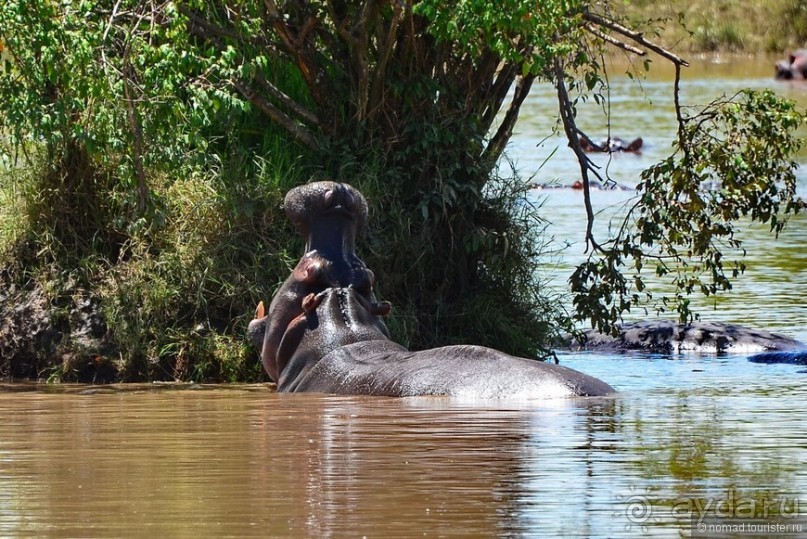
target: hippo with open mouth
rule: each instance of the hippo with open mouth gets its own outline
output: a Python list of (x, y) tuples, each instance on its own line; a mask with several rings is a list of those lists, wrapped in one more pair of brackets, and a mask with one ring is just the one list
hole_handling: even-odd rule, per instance
[(258, 306), (255, 319), (249, 324), (248, 335), (259, 349), (264, 368), (277, 385), (278, 391), (388, 396), (442, 395), (475, 398), (540, 398), (608, 395), (615, 391), (611, 386), (595, 378), (565, 367), (513, 356), (481, 346), (452, 346), (413, 352), (390, 340), (389, 332), (381, 317), (389, 313), (391, 305), (377, 300), (373, 292), (374, 276), (355, 252), (355, 239), (367, 221), (367, 204), (362, 194), (349, 185), (330, 182), (317, 182), (294, 188), (287, 195), (283, 204), (287, 215), (306, 240), (305, 254), (275, 295), (267, 312), (262, 302)]

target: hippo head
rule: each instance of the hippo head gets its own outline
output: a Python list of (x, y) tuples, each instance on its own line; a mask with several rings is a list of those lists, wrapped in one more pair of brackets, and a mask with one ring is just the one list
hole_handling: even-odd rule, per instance
[(374, 276), (355, 252), (355, 239), (367, 221), (367, 204), (362, 194), (349, 185), (332, 182), (316, 182), (297, 187), (288, 193), (283, 204), (286, 214), (306, 241), (305, 252), (291, 274), (276, 293), (267, 312), (262, 302), (258, 306), (255, 319), (249, 325), (248, 336), (259, 348), (264, 368), (273, 380), (279, 383), (284, 370), (290, 363), (295, 363), (294, 372), (319, 359), (335, 348), (361, 340), (388, 339), (388, 330), (379, 317), (390, 312), (389, 303), (377, 303), (373, 292)]
[(792, 61), (781, 60), (775, 64), (775, 78), (778, 80), (792, 80), (794, 77), (792, 66)]
[(789, 53), (787, 59), (779, 61), (775, 66), (775, 78), (779, 80), (796, 80), (800, 81), (807, 80), (807, 49), (799, 49)]

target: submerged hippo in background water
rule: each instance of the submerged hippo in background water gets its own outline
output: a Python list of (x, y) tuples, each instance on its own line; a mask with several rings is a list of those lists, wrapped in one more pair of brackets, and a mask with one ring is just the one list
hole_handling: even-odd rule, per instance
[(717, 353), (757, 353), (749, 358), (751, 361), (763, 363), (807, 363), (807, 345), (786, 336), (732, 324), (716, 322), (697, 322), (682, 324), (670, 321), (657, 320), (624, 324), (617, 336), (608, 335), (592, 330), (584, 332), (586, 342), (572, 342), (570, 348), (577, 350), (601, 350), (605, 351), (636, 350), (663, 353), (694, 352)]
[[(611, 181), (601, 182), (596, 180), (589, 180), (589, 190), (615, 191), (632, 191), (636, 188)], [(584, 190), (584, 184), (582, 180), (577, 180), (573, 184), (567, 185), (556, 183), (546, 183), (542, 184), (536, 183), (529, 184), (530, 189), (541, 190), (569, 189), (574, 190)]]
[(756, 363), (763, 363), (772, 364), (776, 363), (802, 365), (807, 365), (807, 349), (791, 351), (773, 351), (760, 353), (749, 357), (749, 361)]
[(614, 392), (613, 388), (600, 380), (568, 368), (513, 356), (480, 346), (453, 346), (413, 352), (390, 340), (388, 330), (380, 317), (390, 312), (390, 304), (376, 301), (373, 290), (374, 275), (355, 254), (355, 238), (366, 222), (367, 206), (363, 196), (349, 185), (330, 182), (318, 182), (295, 188), (287, 194), (284, 204), (287, 214), (300, 233), (307, 238), (305, 253), (292, 273), (275, 295), (267, 313), (261, 303), (248, 330), (249, 337), (258, 346), (264, 367), (281, 392), (308, 392), (392, 396), (441, 395), (477, 398), (529, 398), (606, 395)]
[(639, 137), (630, 142), (618, 137), (607, 137), (602, 139), (596, 143), (584, 136), (580, 138), (580, 144), (583, 151), (590, 153), (600, 152), (607, 153), (616, 153), (620, 152), (631, 153), (640, 153), (643, 145), (643, 139)]
[(788, 59), (779, 61), (775, 66), (776, 72), (774, 77), (778, 80), (798, 80), (800, 81), (807, 80), (807, 49), (800, 49), (789, 54)]

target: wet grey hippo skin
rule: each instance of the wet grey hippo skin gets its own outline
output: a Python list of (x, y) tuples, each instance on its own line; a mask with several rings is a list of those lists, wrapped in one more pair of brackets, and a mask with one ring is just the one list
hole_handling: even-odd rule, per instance
[(756, 354), (749, 357), (749, 361), (756, 363), (769, 363), (767, 364), (779, 363), (799, 365), (807, 365), (807, 349), (801, 349), (803, 350), (787, 351), (772, 351)]
[(330, 182), (318, 182), (295, 188), (286, 195), (285, 204), (287, 214), (307, 240), (305, 252), (298, 265), (276, 294), (267, 313), (261, 303), (247, 333), (259, 348), (264, 366), (280, 392), (314, 392), (390, 396), (443, 395), (476, 398), (530, 398), (607, 395), (614, 392), (613, 388), (600, 380), (564, 367), (511, 356), (492, 349), (476, 346), (453, 346), (413, 352), (390, 340), (388, 330), (380, 317), (390, 312), (389, 304), (376, 301), (373, 292), (373, 275), (355, 253), (355, 237), (366, 222), (367, 208), (363, 196), (351, 186)]
[(732, 324), (716, 322), (695, 322), (688, 324), (681, 324), (671, 321), (655, 320), (642, 322), (624, 324), (617, 336), (606, 335), (593, 330), (585, 332), (586, 342), (572, 342), (570, 348), (577, 350), (600, 350), (604, 351), (637, 350), (662, 353), (693, 352), (721, 353), (756, 353), (748, 359), (755, 362), (766, 363), (807, 363), (807, 345), (786, 336)]
[(800, 49), (790, 53), (787, 60), (779, 61), (775, 66), (776, 72), (774, 77), (778, 80), (798, 80), (800, 81), (807, 80), (807, 49)]

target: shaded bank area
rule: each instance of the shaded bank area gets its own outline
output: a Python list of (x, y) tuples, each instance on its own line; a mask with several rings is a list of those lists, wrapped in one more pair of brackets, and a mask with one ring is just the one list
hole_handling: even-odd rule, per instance
[[(21, 197), (3, 208), (3, 217), (13, 216), (16, 241), (4, 247), (0, 286), (0, 377), (95, 382), (151, 380), (265, 380), (261, 367), (242, 336), (258, 300), (276, 285), (275, 275), (287, 270), (286, 250), (300, 247), (294, 243), (280, 246), (275, 237), (287, 225), (278, 207), (284, 191), (278, 186), (274, 189), (222, 184), (213, 179), (193, 178), (156, 186), (152, 194), (160, 199), (160, 224), (137, 231), (110, 216), (101, 216), (92, 231), (68, 230), (63, 221)], [(100, 231), (118, 231), (104, 239)], [(36, 181), (34, 175), (16, 186)]]

